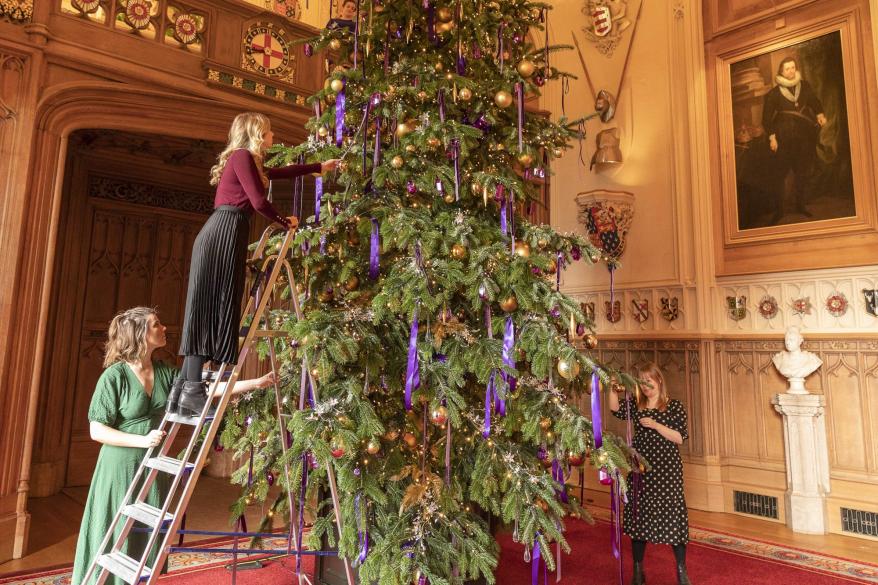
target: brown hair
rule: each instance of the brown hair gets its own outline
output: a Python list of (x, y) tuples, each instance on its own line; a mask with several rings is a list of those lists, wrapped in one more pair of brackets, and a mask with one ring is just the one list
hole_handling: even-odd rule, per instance
[(103, 366), (107, 367), (121, 361), (131, 362), (142, 358), (146, 352), (146, 335), (149, 325), (149, 317), (156, 314), (156, 310), (148, 307), (135, 307), (118, 313), (111, 321), (108, 332), (108, 339), (105, 345), (105, 354)]
[(797, 58), (792, 56), (788, 56), (782, 59), (778, 67), (776, 75), (782, 75), (783, 69), (785, 64), (791, 62), (795, 64), (798, 71), (799, 65)]
[[(658, 403), (658, 410), (663, 411), (666, 409), (670, 399), (662, 372), (658, 365), (654, 362), (648, 362), (637, 369), (637, 378), (642, 379), (644, 375), (648, 375), (659, 384), (660, 393)], [(638, 384), (637, 399), (637, 407), (642, 410), (646, 408), (648, 404), (648, 398), (640, 389)]]
[(227, 162), (235, 150), (243, 149), (248, 150), (253, 157), (261, 176), (263, 184), (267, 187), (267, 179), (263, 174), (263, 134), (271, 129), (270, 121), (264, 114), (252, 112), (244, 112), (236, 116), (231, 125), (227, 145), (218, 157), (217, 162), (210, 170), (210, 185), (218, 185)]

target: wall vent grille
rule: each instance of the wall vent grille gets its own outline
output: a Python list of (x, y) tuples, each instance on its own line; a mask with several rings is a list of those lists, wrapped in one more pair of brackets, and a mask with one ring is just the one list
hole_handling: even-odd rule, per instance
[(778, 501), (776, 497), (734, 490), (734, 511), (754, 515), (766, 518), (778, 519)]
[(878, 537), (878, 513), (852, 509), (845, 508), (841, 508), (842, 531), (854, 534)]

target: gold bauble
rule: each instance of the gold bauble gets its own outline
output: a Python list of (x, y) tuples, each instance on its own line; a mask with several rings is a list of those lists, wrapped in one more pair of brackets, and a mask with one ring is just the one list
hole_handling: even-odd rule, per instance
[(344, 82), (340, 79), (335, 78), (330, 83), (330, 88), (336, 93), (341, 92), (344, 88)]
[(353, 291), (357, 289), (359, 285), (359, 280), (356, 275), (352, 275), (344, 284), (344, 288), (348, 291)]
[(552, 275), (553, 273), (554, 275), (557, 270), (557, 264), (555, 260), (551, 260), (547, 268), (546, 269), (546, 273)]
[(451, 193), (447, 193), (443, 198), (446, 203), (452, 203), (456, 200), (455, 199), (454, 195)]
[(520, 241), (515, 243), (514, 250), (515, 254), (522, 258), (529, 258), (531, 250), (529, 244), (526, 242)]
[(527, 59), (524, 59), (518, 63), (517, 68), (518, 73), (523, 77), (527, 78), (534, 74), (536, 68), (533, 62)]
[(397, 124), (396, 133), (398, 137), (402, 137), (406, 135), (411, 132), (412, 132), (412, 128), (405, 122), (401, 122)]
[(455, 28), (455, 24), (452, 20), (448, 22), (440, 23), (436, 25), (437, 32), (442, 33), (449, 32)]
[(442, 62), (437, 62), (436, 64), (435, 62), (434, 69), (438, 72), (440, 72), (444, 70), (444, 66)]
[(501, 309), (505, 312), (513, 312), (518, 308), (518, 304), (517, 299), (514, 295), (511, 295), (501, 301), (500, 304)]
[(447, 420), (448, 416), (448, 412), (446, 407), (440, 405), (431, 411), (430, 418), (431, 422), (435, 425), (440, 426), (444, 424)]
[(607, 452), (603, 451), (601, 451), (598, 456), (598, 461), (600, 465), (604, 465), (608, 462), (609, 458)]
[(495, 94), (494, 99), (496, 105), (502, 108), (506, 108), (512, 105), (513, 100), (512, 96), (508, 91), (504, 90), (500, 90)]
[(569, 380), (574, 378), (580, 373), (580, 366), (578, 361), (574, 359), (569, 361), (561, 358), (558, 362), (557, 369), (560, 375), (564, 378)]
[(311, 377), (315, 380), (319, 380), (320, 375), (319, 377), (320, 372), (318, 368), (316, 367), (311, 369), (310, 373)]
[(401, 156), (397, 155), (391, 159), (391, 166), (396, 169), (400, 169), (404, 164), (404, 160)]
[(464, 101), (469, 101), (472, 97), (472, 91), (468, 88), (465, 87), (460, 89), (458, 93), (459, 97)]
[(585, 345), (587, 349), (592, 350), (596, 349), (598, 346), (598, 340), (597, 336), (593, 334), (588, 334), (585, 339)]
[(518, 156), (518, 160), (523, 166), (528, 167), (533, 163), (533, 157), (527, 153), (523, 153)]
[(556, 158), (560, 158), (563, 154), (563, 149), (559, 148), (555, 148), (554, 150), (553, 148), (553, 156)]
[(452, 246), (451, 253), (452, 257), (456, 259), (462, 259), (466, 257), (467, 253), (467, 248), (461, 244), (456, 243)]
[(399, 436), (399, 431), (395, 430), (387, 430), (383, 436), (384, 439), (391, 442), (396, 440)]
[(345, 427), (349, 427), (350, 426), (352, 421), (351, 420), (348, 416), (344, 414), (341, 414), (337, 416), (337, 420), (341, 425)]
[(407, 144), (405, 148), (406, 152), (410, 153), (414, 153), (416, 150), (416, 146), (413, 144)]
[(542, 249), (543, 249), (548, 245), (548, 241), (544, 239), (539, 239), (537, 243), (539, 248)]
[(451, 20), (453, 16), (452, 12), (449, 8), (445, 7), (441, 7), (436, 11), (436, 15), (439, 20), (443, 22), (446, 22)]
[(261, 442), (267, 441), (266, 440), (268, 436), (268, 432), (262, 431), (258, 433), (258, 440)]
[(426, 91), (420, 90), (417, 94), (417, 98), (422, 101), (424, 101), (427, 99), (428, 95)]
[(407, 432), (403, 434), (403, 440), (409, 448), (414, 448), (417, 444), (417, 439), (414, 434), (410, 433), (411, 432)]
[(551, 419), (547, 417), (544, 417), (540, 419), (539, 425), (542, 430), (547, 430), (551, 427), (552, 423)]
[(340, 49), (341, 48), (341, 44), (340, 40), (336, 39), (331, 39), (329, 42), (329, 46), (331, 50), (336, 51)]
[(380, 443), (373, 439), (367, 443), (366, 450), (370, 455), (376, 455), (380, 450)]
[(386, 91), (386, 97), (392, 97), (395, 95), (396, 91), (396, 87), (393, 85), (389, 85)]
[(427, 139), (427, 143), (429, 147), (434, 149), (439, 147), (442, 143), (440, 139), (436, 137), (431, 137)]
[(324, 126), (320, 126), (322, 127), (319, 127), (317, 132), (319, 137), (324, 137), (328, 136), (329, 132), (327, 128)]

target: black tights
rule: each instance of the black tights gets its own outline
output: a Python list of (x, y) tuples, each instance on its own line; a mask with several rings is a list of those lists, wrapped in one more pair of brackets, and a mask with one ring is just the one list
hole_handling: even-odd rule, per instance
[[(642, 563), (644, 559), (647, 541), (641, 540), (632, 540), (633, 562)], [(686, 550), (686, 544), (681, 544), (679, 545), (672, 545), (677, 564), (685, 564)]]
[(207, 356), (185, 355), (181, 370), (181, 374), (184, 381), (191, 382), (202, 382), (202, 372), (204, 364), (210, 359)]

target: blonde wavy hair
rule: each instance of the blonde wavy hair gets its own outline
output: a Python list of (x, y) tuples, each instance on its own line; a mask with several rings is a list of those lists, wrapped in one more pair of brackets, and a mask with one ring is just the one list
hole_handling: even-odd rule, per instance
[[(648, 375), (659, 384), (659, 391), (658, 410), (664, 411), (669, 403), (670, 399), (666, 386), (664, 377), (662, 372), (658, 365), (654, 362), (649, 362), (638, 368), (637, 378), (641, 379), (646, 375)], [(646, 409), (648, 405), (648, 399), (638, 386), (637, 397), (637, 407), (641, 410)]]
[(135, 307), (118, 313), (111, 321), (108, 332), (108, 339), (105, 345), (105, 354), (103, 366), (108, 367), (120, 361), (134, 362), (140, 359), (145, 355), (147, 347), (146, 336), (149, 325), (149, 316), (157, 314), (155, 309), (147, 307)]
[[(218, 156), (217, 163), (210, 169), (210, 185), (218, 185), (223, 171), (229, 158), (235, 150), (246, 149), (251, 153), (262, 175), (263, 151), (263, 135), (272, 128), (269, 120), (264, 114), (253, 112), (244, 112), (236, 116), (230, 128), (228, 142), (225, 148)], [(263, 183), (267, 185), (267, 178), (263, 175)]]

